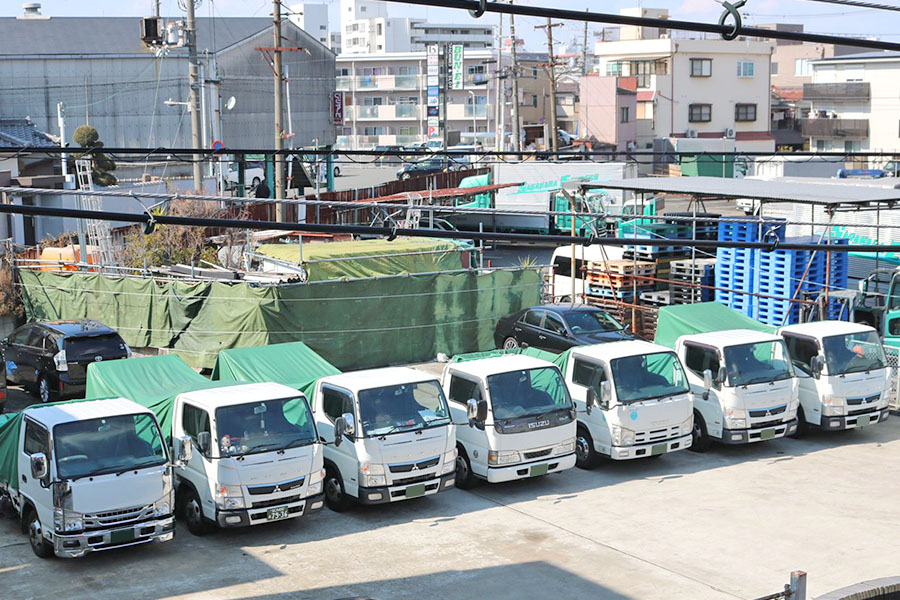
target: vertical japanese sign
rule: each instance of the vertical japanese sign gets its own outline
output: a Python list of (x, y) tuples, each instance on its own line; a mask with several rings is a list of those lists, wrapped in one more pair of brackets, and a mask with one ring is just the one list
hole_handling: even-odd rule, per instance
[(332, 101), (332, 121), (335, 126), (342, 126), (344, 119), (344, 92), (340, 91), (333, 92)]
[(455, 44), (451, 46), (451, 89), (456, 90), (460, 90), (464, 89), (465, 78), (464, 63), (464, 46), (461, 44)]
[(429, 138), (435, 138), (440, 136), (438, 115), (440, 103), (439, 66), (439, 45), (429, 45), (427, 48), (427, 89), (426, 87), (427, 97), (428, 116), (427, 125), (427, 134)]

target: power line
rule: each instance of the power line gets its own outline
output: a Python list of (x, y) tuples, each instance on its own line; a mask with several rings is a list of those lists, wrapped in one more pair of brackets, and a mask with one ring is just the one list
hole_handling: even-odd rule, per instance
[(869, 9), (900, 12), (900, 7), (896, 6), (870, 2), (859, 0), (805, 0), (808, 1), (848, 6), (862, 7)]

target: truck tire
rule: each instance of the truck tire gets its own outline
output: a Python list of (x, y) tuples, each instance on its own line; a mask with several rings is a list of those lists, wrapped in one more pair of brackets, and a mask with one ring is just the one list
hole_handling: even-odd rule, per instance
[(182, 514), (184, 518), (188, 529), (193, 535), (202, 536), (208, 533), (211, 529), (209, 522), (203, 514), (201, 501), (196, 491), (189, 487), (184, 487), (184, 498), (182, 504)]
[(25, 531), (28, 536), (31, 547), (36, 556), (43, 559), (50, 558), (54, 555), (53, 549), (49, 543), (45, 540), (42, 534), (42, 528), (36, 511), (32, 508), (28, 507), (24, 516)]
[(699, 412), (694, 411), (694, 418), (692, 434), (692, 443), (689, 450), (700, 453), (708, 451), (711, 447), (712, 441), (707, 432), (707, 428), (703, 419)]
[(471, 489), (476, 483), (471, 467), (470, 461), (462, 445), (457, 444), (458, 455), (456, 461), (455, 482), (455, 486), (461, 489)]
[(579, 425), (576, 434), (575, 445), (576, 467), (587, 470), (595, 468), (599, 462), (599, 457), (594, 448), (593, 441), (586, 427)]
[(334, 511), (339, 513), (347, 511), (350, 508), (351, 500), (345, 492), (342, 477), (339, 471), (331, 465), (326, 465), (326, 475), (324, 483), (325, 501), (329, 508)]
[(788, 437), (795, 438), (801, 438), (805, 436), (809, 431), (809, 425), (806, 420), (804, 411), (801, 405), (798, 410), (797, 417), (798, 421), (797, 426), (794, 433)]

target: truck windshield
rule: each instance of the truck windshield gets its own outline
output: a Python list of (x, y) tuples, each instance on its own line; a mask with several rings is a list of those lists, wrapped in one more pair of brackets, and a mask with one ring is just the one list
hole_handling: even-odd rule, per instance
[(538, 416), (559, 410), (572, 410), (572, 402), (564, 381), (556, 367), (540, 367), (534, 369), (514, 371), (487, 376), (493, 415), (495, 419), (502, 420), (530, 416)]
[(738, 386), (768, 382), (791, 378), (795, 375), (784, 344), (781, 340), (775, 341), (759, 342), (726, 347), (723, 352), (728, 376), (728, 383), (732, 386)]
[(564, 313), (564, 319), (574, 334), (584, 334), (604, 332), (619, 331), (623, 329), (623, 326), (607, 313), (603, 311), (596, 310), (586, 311), (571, 311)]
[(610, 364), (618, 403), (625, 404), (687, 393), (689, 389), (684, 371), (676, 355), (670, 351), (645, 355), (629, 356), (611, 360)]
[(437, 381), (424, 381), (364, 390), (359, 392), (360, 415), (363, 435), (368, 438), (450, 424), (449, 410), (442, 390)]
[(276, 399), (220, 407), (215, 412), (218, 449), (221, 457), (233, 457), (262, 452), (280, 450), (314, 443), (317, 437), (310, 409), (304, 396), (292, 398)]
[(73, 480), (84, 477), (112, 473), (123, 473), (130, 470), (166, 464), (167, 458), (159, 428), (154, 418), (147, 414), (105, 417), (59, 424), (54, 429), (54, 444), (59, 478)]
[(848, 373), (861, 372), (885, 368), (886, 362), (884, 351), (878, 335), (875, 331), (864, 331), (849, 334), (825, 337), (822, 342), (829, 375), (838, 375)]

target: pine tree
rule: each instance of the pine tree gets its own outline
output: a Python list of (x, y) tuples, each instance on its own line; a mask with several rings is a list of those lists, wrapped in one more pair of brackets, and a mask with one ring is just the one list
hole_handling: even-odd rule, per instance
[[(95, 149), (89, 155), (92, 162), (92, 176), (94, 184), (105, 187), (117, 184), (117, 179), (112, 173), (116, 168), (116, 163), (110, 159), (103, 153), (97, 150), (103, 147), (103, 143), (99, 139), (99, 135), (96, 129), (89, 125), (81, 125), (74, 132), (73, 139), (80, 147)], [(77, 154), (73, 157), (77, 159), (87, 156), (89, 154)]]

